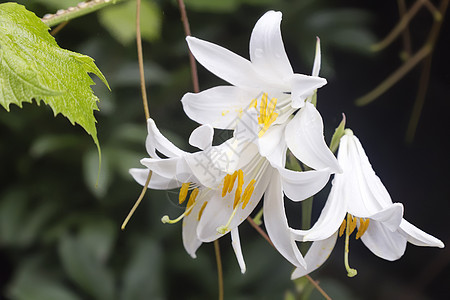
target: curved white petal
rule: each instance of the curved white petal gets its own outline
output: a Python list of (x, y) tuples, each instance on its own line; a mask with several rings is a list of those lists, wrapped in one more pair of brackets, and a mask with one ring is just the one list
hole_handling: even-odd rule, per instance
[(396, 231), (400, 225), (401, 221), (402, 221), (404, 209), (402, 203), (396, 203), (370, 216), (360, 216), (353, 214), (351, 210), (351, 205), (349, 208), (349, 213), (357, 217), (362, 217), (366, 218), (367, 217), (371, 219), (382, 223), (385, 227), (391, 231)]
[(243, 257), (240, 240), (238, 229), (238, 227), (235, 227), (235, 228), (231, 230), (232, 246), (236, 256), (239, 265), (241, 270), (241, 272), (243, 275), (246, 271), (246, 265)]
[(200, 124), (209, 124), (215, 128), (222, 129), (234, 129), (242, 114), (249, 106), (253, 98), (258, 92), (253, 92), (232, 86), (217, 86), (195, 94), (193, 93), (186, 93), (181, 100), (184, 110), (188, 117)]
[(177, 165), (181, 158), (179, 157), (173, 157), (175, 158), (161, 159), (145, 158), (140, 161), (143, 165), (147, 167), (155, 173), (167, 178), (175, 178), (177, 173)]
[(276, 125), (272, 125), (258, 140), (258, 145), (260, 154), (265, 157), (270, 157), (273, 152), (275, 152), (282, 156), (282, 151), (285, 147), (285, 143), (283, 137), (285, 128), (285, 124), (280, 124)]
[(405, 237), (397, 231), (392, 232), (389, 228), (382, 223), (371, 219), (369, 225), (366, 231), (361, 238), (364, 244), (376, 255), (382, 258), (387, 260), (392, 261), (399, 259), (405, 252), (406, 246), (407, 241)]
[(306, 263), (301, 253), (298, 249), (295, 241), (288, 225), (285, 212), (283, 194), (280, 177), (278, 173), (274, 172), (264, 197), (263, 215), (264, 219), (264, 223), (269, 236), (275, 247), (288, 261), (297, 267), (306, 268)]
[(214, 133), (214, 129), (209, 125), (202, 125), (198, 127), (197, 127), (191, 134), (189, 138), (189, 144), (198, 148), (202, 150), (204, 150), (207, 148), (212, 146), (212, 142)]
[(178, 157), (182, 156), (186, 154), (186, 152), (182, 151), (161, 134), (155, 123), (150, 117), (147, 121), (148, 133), (146, 140), (146, 148), (151, 157), (155, 158), (160, 156), (156, 153), (156, 149), (157, 150), (164, 155), (168, 157)]
[(328, 181), (331, 174), (328, 168), (327, 169), (316, 171), (315, 170), (302, 172), (298, 172), (282, 168), (278, 168), (282, 179), (283, 190), (287, 197), (294, 201), (301, 201), (306, 199), (312, 196), (321, 190), (325, 186)]
[(197, 231), (197, 227), (199, 222), (198, 218), (200, 210), (203, 204), (207, 199), (207, 194), (204, 190), (199, 193), (196, 202), (189, 215), (185, 216), (183, 219), (182, 234), (183, 244), (187, 253), (193, 258), (196, 258), (196, 253), (197, 249), (201, 246), (202, 242), (198, 239), (196, 231)]
[(300, 108), (304, 106), (306, 98), (312, 95), (314, 91), (323, 86), (327, 83), (326, 79), (319, 77), (315, 76), (311, 76), (295, 73), (297, 74), (292, 75), (289, 81), (291, 87), (292, 103), (292, 108)]
[(214, 44), (194, 37), (188, 36), (186, 39), (190, 49), (196, 60), (212, 73), (233, 85), (243, 88), (258, 88), (262, 85), (258, 74), (255, 70), (251, 62), (236, 54), (220, 46)]
[(400, 225), (399, 232), (411, 243), (418, 246), (426, 246), (444, 248), (444, 243), (438, 239), (425, 232), (421, 230), (404, 219), (403, 218)]
[(385, 207), (390, 205), (393, 203), (391, 198), (387, 190), (383, 184), (380, 179), (375, 173), (363, 148), (359, 140), (356, 136), (352, 135), (345, 137), (352, 140), (349, 143), (349, 149), (353, 150), (349, 152), (349, 159), (354, 161), (360, 165), (361, 171), (361, 179), (365, 180), (369, 192), (372, 198), (370, 201), (376, 203), (381, 207)]
[(336, 230), (335, 234), (324, 240), (313, 242), (305, 257), (307, 268), (303, 268), (299, 267), (295, 269), (291, 276), (291, 280), (302, 277), (314, 271), (318, 268), (327, 260), (331, 253), (336, 243), (337, 238), (338, 234)]
[(287, 79), (289, 76), (293, 75), (293, 71), (285, 50), (281, 34), (280, 25), (282, 17), (282, 12), (268, 11), (258, 20), (252, 32), (250, 43), (250, 59), (256, 70), (258, 72), (271, 79), (270, 82), (282, 82), (283, 79)]
[(320, 71), (321, 65), (321, 55), (320, 40), (318, 36), (316, 39), (316, 42), (315, 57), (312, 72), (312, 76), (318, 76)]
[(345, 182), (343, 180), (342, 175), (337, 174), (335, 176), (331, 190), (325, 205), (318, 219), (311, 229), (307, 230), (297, 230), (291, 229), (296, 239), (302, 241), (316, 241), (328, 238), (338, 230), (347, 212), (347, 199), (343, 195), (344, 186)]
[[(148, 188), (152, 189), (163, 190), (172, 189), (180, 187), (182, 183), (173, 178), (169, 178), (161, 176), (156, 173), (152, 173), (152, 176), (148, 186)], [(148, 169), (133, 168), (128, 171), (132, 176), (140, 185), (144, 186), (145, 184), (150, 170)]]
[(337, 160), (325, 142), (323, 132), (323, 121), (318, 111), (311, 103), (307, 102), (305, 105), (286, 126), (285, 136), (286, 142), (288, 147), (297, 158), (310, 167), (317, 170), (328, 168), (333, 172), (341, 173), (341, 169)]

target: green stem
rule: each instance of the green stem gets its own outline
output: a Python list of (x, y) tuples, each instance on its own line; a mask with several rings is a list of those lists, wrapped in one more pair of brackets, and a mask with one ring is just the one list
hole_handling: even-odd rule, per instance
[(54, 14), (47, 14), (41, 19), (47, 26), (51, 27), (59, 24), (82, 16), (96, 11), (107, 6), (115, 4), (125, 0), (91, 0), (93, 1), (80, 2), (77, 6), (59, 10)]
[(219, 300), (223, 300), (224, 298), (223, 278), (223, 274), (221, 258), (219, 242), (217, 238), (215, 241), (214, 239), (214, 244), (216, 259), (217, 269), (218, 277), (218, 281), (219, 293), (218, 298)]
[(309, 197), (309, 198), (301, 202), (302, 206), (302, 230), (306, 230), (310, 229), (311, 225), (311, 218), (313, 201), (313, 197)]

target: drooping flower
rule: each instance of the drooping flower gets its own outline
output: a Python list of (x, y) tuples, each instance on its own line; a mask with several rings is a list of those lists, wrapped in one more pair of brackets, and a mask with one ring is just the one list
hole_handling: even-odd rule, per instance
[[(229, 86), (218, 86), (196, 94), (188, 93), (183, 96), (182, 101), (184, 110), (189, 117), (200, 124), (207, 124), (220, 129), (234, 129), (249, 109), (255, 108), (258, 114), (256, 120), (255, 135), (260, 138), (270, 136), (285, 140), (292, 153), (305, 164), (314, 169), (330, 168), (332, 172), (339, 172), (340, 168), (335, 158), (323, 141), (323, 126), (321, 117), (315, 106), (308, 101), (316, 90), (327, 83), (325, 79), (318, 77), (321, 57), (319, 39), (317, 44), (312, 76), (294, 73), (285, 51), (281, 35), (280, 27), (282, 12), (269, 11), (260, 18), (253, 29), (250, 41), (250, 61), (243, 58), (220, 46), (192, 37), (187, 38), (190, 50), (198, 61), (207, 69), (233, 85)], [(304, 130), (303, 124), (312, 121), (318, 126), (313, 130), (320, 131), (321, 135), (314, 135), (309, 131)], [(265, 148), (260, 146), (261, 154), (265, 156)], [(270, 135), (272, 128), (276, 133)]]
[(292, 275), (292, 278), (297, 278), (305, 275), (319, 267), (326, 259), (332, 250), (336, 241), (337, 234), (341, 235), (345, 234), (345, 263), (349, 277), (357, 274), (356, 270), (351, 268), (348, 263), (349, 243), (349, 237), (357, 227), (356, 239), (361, 238), (362, 242), (376, 255), (384, 259), (392, 261), (398, 259), (404, 254), (407, 242), (420, 246), (438, 247), (443, 248), (444, 244), (438, 239), (422, 231), (403, 218), (403, 205), (399, 203), (393, 203), (391, 197), (378, 176), (374, 172), (366, 154), (359, 140), (350, 129), (346, 129), (345, 134), (340, 140), (338, 160), (343, 170), (342, 174), (335, 174), (332, 187), (327, 201), (319, 218), (312, 228), (306, 231), (291, 229), (299, 241), (323, 241), (327, 246), (320, 249), (311, 249), (306, 256), (307, 268), (297, 268)]
[[(250, 214), (258, 204), (264, 193), (264, 212), (265, 224), (270, 237), (281, 254), (296, 266), (306, 268), (303, 257), (298, 249), (285, 217), (277, 215), (280, 210), (272, 207), (282, 205), (283, 191), (295, 200), (300, 201), (318, 192), (328, 181), (330, 174), (329, 170), (298, 172), (287, 170), (279, 166), (283, 164), (286, 146), (282, 143), (276, 145), (270, 155), (273, 162), (277, 161), (279, 165), (271, 164), (269, 160), (259, 154), (258, 146), (246, 138), (250, 122), (257, 113), (253, 109), (236, 130), (233, 137), (220, 145), (211, 146), (213, 132), (211, 127), (205, 125), (198, 128), (192, 133), (189, 142), (203, 150), (193, 153), (187, 153), (177, 148), (160, 133), (152, 119), (147, 120), (149, 133), (146, 144), (147, 150), (152, 158), (145, 158), (140, 161), (148, 169), (131, 169), (130, 172), (137, 182), (143, 185), (150, 170), (153, 172), (149, 187), (153, 189), (167, 189), (180, 188), (179, 200), (181, 205), (188, 198), (185, 211), (180, 217), (172, 220), (167, 216), (163, 217), (162, 222), (173, 223), (183, 219), (183, 242), (187, 252), (193, 257), (201, 243), (213, 241), (231, 231), (232, 244), (242, 272), (246, 271), (240, 245), (238, 227)], [(163, 154), (166, 158), (158, 156), (158, 152)]]

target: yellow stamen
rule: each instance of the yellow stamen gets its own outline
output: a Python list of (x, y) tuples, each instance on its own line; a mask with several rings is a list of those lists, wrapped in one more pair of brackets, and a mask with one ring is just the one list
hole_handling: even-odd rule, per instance
[(231, 222), (235, 215), (238, 208), (237, 205), (233, 210), (233, 211), (226, 225), (224, 225), (220, 226), (216, 229), (218, 233), (223, 234), (224, 234), (230, 229), (228, 228), (231, 223)]
[(270, 116), (272, 115), (275, 109), (277, 102), (277, 98), (272, 98), (269, 103), (267, 110), (267, 115)]
[(232, 190), (234, 186), (235, 181), (238, 174), (238, 173), (236, 170), (231, 177), (230, 182), (228, 188), (228, 192), (229, 194)]
[(268, 95), (267, 93), (263, 93), (260, 106), (260, 115), (258, 119), (259, 124), (263, 124), (266, 118), (267, 103)]
[(199, 190), (200, 189), (196, 188), (191, 192), (191, 194), (186, 207), (186, 210), (189, 210), (189, 212), (186, 212), (186, 216), (188, 216), (189, 215), (191, 210), (189, 209), (194, 206), (195, 200), (199, 192)]
[(349, 235), (351, 235), (355, 229), (357, 224), (357, 219), (353, 216), (349, 214), (348, 215), (350, 219), (350, 231)]
[(367, 229), (369, 225), (370, 219), (363, 220), (365, 219), (361, 218), (360, 219), (360, 226), (356, 235), (356, 239), (358, 239), (363, 236), (363, 235)]
[(191, 183), (183, 183), (179, 193), (179, 204), (182, 204), (186, 199), (188, 191), (190, 184)]
[(346, 219), (344, 219), (341, 224), (339, 230), (339, 237), (341, 237), (343, 235), (344, 231), (346, 228)]
[(202, 206), (200, 210), (198, 215), (198, 219), (196, 220), (200, 221), (201, 217), (206, 206), (208, 202), (209, 201), (205, 201)]
[(277, 118), (279, 114), (274, 112), (265, 120), (263, 124), (265, 125), (263, 127), (258, 134), (258, 137), (262, 137), (271, 125)]
[(222, 116), (224, 116), (229, 113), (229, 110), (226, 110), (222, 111)]
[(249, 108), (255, 108), (256, 110), (257, 104), (257, 99), (252, 99), (251, 103), (250, 104)]
[(243, 204), (242, 205), (242, 209), (245, 209), (251, 197), (255, 187), (254, 188), (255, 179), (252, 179), (245, 189), (243, 194), (242, 199)]
[(240, 169), (237, 174), (238, 174), (238, 185), (236, 189), (234, 202), (233, 206), (233, 210), (236, 207), (239, 202), (241, 198), (243, 184), (244, 182), (243, 175), (243, 171)]
[(349, 214), (347, 214), (346, 231), (345, 243), (344, 260), (345, 267), (348, 273), (348, 277), (353, 277), (357, 275), (357, 270), (350, 267), (348, 262), (349, 248), (349, 237), (351, 233), (350, 231), (351, 223), (355, 222), (356, 224), (356, 220), (352, 220), (355, 218)]
[(168, 223), (173, 224), (178, 222), (186, 216), (188, 216), (191, 212), (193, 208), (195, 205), (195, 200), (199, 193), (199, 189), (198, 188), (194, 188), (196, 189), (192, 190), (190, 197), (187, 204), (185, 212), (178, 217), (179, 218), (173, 219), (173, 220), (168, 217), (170, 216), (164, 215), (161, 219), (162, 223)]
[(228, 190), (230, 183), (231, 176), (228, 174), (227, 174), (224, 179), (223, 187), (222, 192), (222, 197), (226, 197), (225, 196)]

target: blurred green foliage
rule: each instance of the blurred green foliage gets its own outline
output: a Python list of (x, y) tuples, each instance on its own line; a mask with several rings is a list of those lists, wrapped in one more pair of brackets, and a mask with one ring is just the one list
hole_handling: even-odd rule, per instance
[[(128, 300), (151, 299), (214, 299), (218, 296), (214, 252), (211, 244), (205, 244), (198, 250), (198, 258), (194, 260), (183, 249), (181, 238), (181, 224), (165, 225), (159, 221), (164, 214), (178, 215), (182, 210), (168, 191), (150, 191), (123, 233), (119, 227), (141, 190), (128, 173), (130, 167), (140, 167), (139, 160), (147, 156), (144, 145), (146, 134), (145, 120), (141, 102), (136, 54), (133, 4), (134, 0), (70, 22), (55, 36), (60, 46), (93, 57), (111, 86), (111, 92), (101, 85), (92, 86), (100, 101), (100, 111), (96, 113), (98, 133), (103, 155), (99, 185), (95, 186), (98, 164), (95, 146), (80, 128), (71, 126), (61, 115), (54, 118), (49, 108), (25, 104), (23, 108), (11, 107), (11, 113), (0, 109), (0, 183), (0, 224), (1, 294), (10, 299), (29, 300), (115, 299)], [(335, 73), (333, 51), (340, 51), (352, 55), (368, 55), (368, 46), (374, 42), (374, 35), (369, 27), (374, 17), (368, 11), (336, 1), (240, 0), (224, 1), (186, 0), (193, 35), (218, 43), (246, 57), (250, 34), (255, 22), (266, 10), (273, 9), (283, 11), (282, 34), (296, 73), (310, 73), (314, 54), (315, 36), (320, 36), (323, 50), (323, 75), (330, 81)], [(150, 100), (150, 113), (164, 134), (180, 147), (188, 151), (187, 138), (196, 125), (184, 115), (179, 101), (184, 93), (192, 90), (186, 44), (176, 0), (166, 1), (143, 1), (142, 22), (146, 81)], [(320, 294), (307, 282), (295, 283), (290, 281), (291, 266), (244, 222), (241, 230), (243, 250), (248, 272), (241, 276), (228, 236), (221, 239), (226, 299), (307, 299), (321, 299)], [(341, 273), (313, 273), (314, 278), (321, 277), (321, 286), (337, 299), (356, 299), (352, 284), (345, 280), (345, 272), (338, 268)], [(77, 3), (73, 1), (50, 0), (28, 1), (18, 1), (40, 16)], [(200, 86), (204, 89), (222, 82), (200, 67)], [(331, 128), (337, 127), (339, 115)]]

